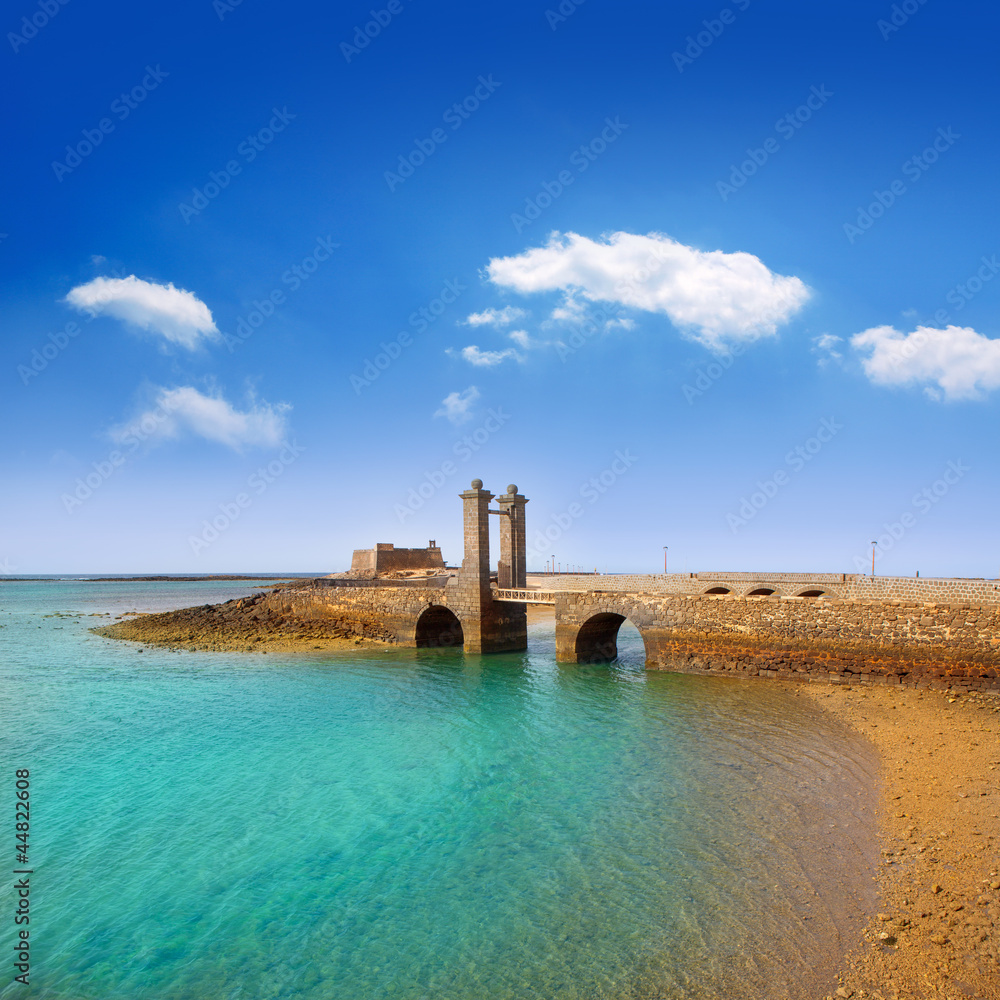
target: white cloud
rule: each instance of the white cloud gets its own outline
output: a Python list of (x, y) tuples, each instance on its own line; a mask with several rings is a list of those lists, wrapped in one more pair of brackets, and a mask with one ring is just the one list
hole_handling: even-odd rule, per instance
[(951, 326), (941, 329), (918, 326), (914, 332), (904, 334), (889, 325), (866, 330), (852, 337), (851, 344), (858, 351), (869, 352), (862, 362), (866, 374), (873, 383), (887, 386), (924, 385), (926, 394), (936, 400), (982, 399), (984, 393), (1000, 387), (1000, 339), (991, 339), (970, 328)]
[(481, 312), (470, 314), (463, 323), (475, 327), (487, 325), (493, 326), (498, 328), (506, 326), (524, 317), (528, 314), (522, 309), (510, 306), (506, 306), (501, 309), (488, 308)]
[(818, 365), (823, 368), (832, 361), (841, 361), (843, 356), (838, 347), (843, 341), (841, 337), (826, 333), (812, 339), (814, 346), (811, 351), (820, 355)]
[(473, 385), (461, 392), (451, 392), (442, 402), (442, 406), (434, 413), (434, 417), (445, 417), (453, 423), (458, 424), (468, 419), (470, 415), (469, 411), (473, 403), (481, 396), (477, 387)]
[[(482, 367), (493, 367), (502, 363), (508, 359), (518, 361), (522, 360), (517, 351), (512, 348), (508, 348), (500, 351), (482, 350), (477, 345), (470, 345), (457, 352), (462, 359), (475, 366)], [(449, 349), (447, 353), (452, 354), (456, 353)]]
[(516, 330), (510, 332), (508, 336), (515, 343), (524, 350), (528, 350), (540, 345), (538, 341), (533, 341), (529, 334), (524, 330)]
[(167, 340), (189, 349), (197, 348), (202, 338), (215, 339), (220, 335), (209, 308), (192, 293), (175, 287), (172, 283), (165, 285), (147, 282), (132, 275), (124, 279), (99, 277), (72, 289), (64, 300), (78, 310), (100, 315), (106, 314), (138, 328), (158, 334)]
[(567, 296), (553, 318), (574, 320), (582, 309), (580, 299), (616, 303), (621, 306), (665, 314), (678, 329), (714, 349), (722, 349), (726, 340), (746, 340), (776, 333), (777, 327), (790, 319), (808, 299), (811, 292), (799, 278), (773, 274), (757, 257), (745, 252), (701, 251), (684, 245), (663, 234), (639, 235), (616, 231), (600, 242), (571, 233), (553, 233), (546, 245), (511, 257), (490, 259), (487, 269), (488, 278), (495, 284), (524, 294), (560, 290)]
[(246, 446), (275, 447), (283, 443), (288, 431), (286, 414), (292, 407), (288, 404), (257, 403), (252, 397), (246, 410), (238, 410), (220, 395), (206, 395), (190, 385), (171, 389), (156, 388), (154, 405), (136, 418), (111, 430), (111, 438), (120, 444), (132, 444), (136, 441), (156, 444), (166, 439), (177, 438), (186, 432), (240, 451)]

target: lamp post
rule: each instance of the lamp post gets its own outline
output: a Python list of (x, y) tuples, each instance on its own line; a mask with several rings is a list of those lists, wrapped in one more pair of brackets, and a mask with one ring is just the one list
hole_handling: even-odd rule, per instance
[(664, 575), (667, 576), (667, 560), (668, 546), (663, 546), (664, 554)]
[(875, 575), (875, 556), (877, 541), (872, 541), (872, 577), (876, 576)]
[(554, 553), (551, 557), (551, 571), (552, 575), (555, 575), (555, 557)]

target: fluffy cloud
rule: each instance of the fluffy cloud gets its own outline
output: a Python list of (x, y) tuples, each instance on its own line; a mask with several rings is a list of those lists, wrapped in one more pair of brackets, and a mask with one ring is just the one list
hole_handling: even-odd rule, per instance
[(799, 278), (773, 274), (756, 256), (743, 252), (701, 251), (684, 245), (663, 234), (636, 235), (617, 231), (599, 242), (573, 233), (553, 233), (546, 245), (511, 257), (490, 259), (486, 273), (492, 283), (524, 294), (560, 290), (567, 296), (553, 316), (570, 321), (581, 312), (580, 299), (614, 303), (621, 306), (666, 315), (679, 330), (715, 349), (722, 349), (727, 341), (747, 340), (775, 333), (778, 326), (788, 321), (808, 299), (811, 292)]
[(953, 326), (937, 329), (919, 326), (912, 333), (904, 334), (889, 325), (866, 330), (852, 337), (851, 344), (856, 350), (868, 353), (862, 362), (866, 374), (873, 383), (887, 386), (924, 385), (925, 391), (932, 399), (953, 401), (983, 398), (984, 393), (1000, 387), (1000, 340), (988, 338), (972, 329)]
[(186, 432), (240, 451), (246, 446), (275, 447), (283, 443), (288, 431), (286, 414), (291, 408), (289, 404), (258, 403), (251, 399), (247, 410), (238, 410), (220, 395), (206, 395), (190, 385), (171, 389), (157, 387), (153, 406), (134, 419), (111, 430), (111, 436), (117, 443), (132, 445), (136, 442), (158, 443), (162, 440), (179, 437)]
[(481, 396), (477, 387), (473, 385), (460, 392), (456, 391), (449, 394), (442, 402), (442, 406), (434, 413), (434, 417), (445, 417), (455, 424), (461, 423), (469, 418), (471, 405)]
[(499, 351), (488, 350), (484, 351), (474, 344), (461, 349), (458, 353), (450, 350), (446, 353), (452, 354), (456, 353), (464, 360), (477, 367), (494, 367), (509, 359), (520, 361), (521, 357), (515, 349), (509, 348)]
[(175, 287), (172, 283), (165, 285), (147, 282), (132, 275), (124, 279), (99, 277), (72, 289), (64, 300), (78, 310), (100, 315), (106, 314), (145, 331), (150, 331), (186, 348), (195, 349), (203, 339), (217, 339), (219, 332), (208, 307), (192, 293)]
[(814, 338), (811, 342), (816, 346), (812, 347), (812, 352), (820, 355), (818, 365), (823, 368), (832, 361), (837, 362), (841, 361), (843, 356), (838, 346), (843, 342), (841, 337), (826, 333)]
[(470, 314), (463, 323), (474, 327), (483, 326), (493, 326), (499, 328), (507, 326), (528, 315), (523, 309), (507, 306), (501, 309), (488, 308), (481, 312)]

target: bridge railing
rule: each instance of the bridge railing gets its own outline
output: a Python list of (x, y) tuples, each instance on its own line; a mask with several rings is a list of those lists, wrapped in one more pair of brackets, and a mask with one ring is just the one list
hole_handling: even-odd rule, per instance
[(495, 601), (555, 605), (556, 592), (550, 591), (519, 589), (505, 589), (497, 588), (492, 591), (492, 596)]

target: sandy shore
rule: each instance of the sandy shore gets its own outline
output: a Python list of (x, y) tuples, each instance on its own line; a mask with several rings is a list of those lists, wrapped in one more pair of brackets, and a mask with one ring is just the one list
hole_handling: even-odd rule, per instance
[(831, 711), (873, 742), (881, 758), (879, 834), (881, 853), (879, 880), (880, 910), (848, 956), (837, 991), (827, 996), (892, 1000), (907, 997), (1000, 999), (997, 928), (1000, 921), (1000, 698), (986, 695), (951, 696), (940, 692), (861, 687), (843, 688), (814, 684), (795, 688), (827, 711)]

